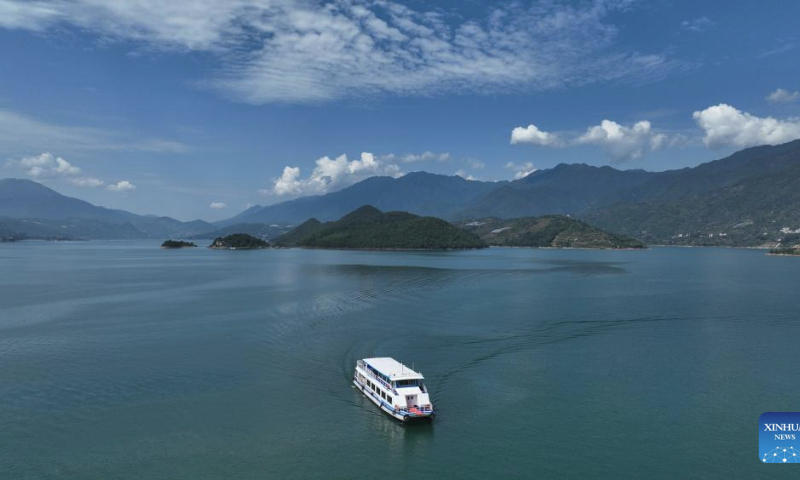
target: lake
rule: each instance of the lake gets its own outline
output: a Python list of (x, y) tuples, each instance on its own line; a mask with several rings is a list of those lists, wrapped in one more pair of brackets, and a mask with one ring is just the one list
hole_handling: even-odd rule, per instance
[[(635, 251), (502, 249), (433, 253), (298, 250), (212, 251), (207, 249), (161, 250), (156, 242), (26, 242), (0, 244), (0, 478), (124, 479), (133, 478), (470, 478), (550, 477), (575, 478), (798, 477), (800, 467), (764, 465), (758, 459), (758, 419), (762, 412), (800, 410), (800, 383), (792, 372), (798, 363), (800, 258), (769, 257), (756, 250), (664, 248)], [(390, 355), (424, 373), (438, 414), (433, 424), (402, 425), (381, 412), (351, 385), (356, 359)]]

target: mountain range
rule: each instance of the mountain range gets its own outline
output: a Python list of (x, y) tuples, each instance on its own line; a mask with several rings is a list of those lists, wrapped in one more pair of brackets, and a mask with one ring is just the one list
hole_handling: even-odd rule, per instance
[(253, 207), (229, 219), (212, 224), (204, 221), (183, 222), (167, 217), (145, 216), (96, 206), (74, 198), (67, 197), (32, 181), (12, 179), (0, 180), (0, 236), (44, 235), (81, 238), (131, 238), (200, 237), (213, 233), (242, 231), (268, 237), (277, 236), (312, 217), (324, 222), (335, 220), (367, 203), (383, 211), (405, 211), (417, 215), (438, 217), (454, 222), (485, 218), (507, 219), (548, 215), (569, 215), (611, 232), (631, 236), (653, 244), (754, 246), (779, 242), (784, 233), (800, 228), (800, 139), (783, 145), (748, 148), (722, 159), (687, 168), (658, 172), (639, 170), (621, 170), (608, 166), (597, 167), (584, 164), (561, 164), (549, 169), (539, 170), (519, 180), (498, 182), (471, 181), (460, 177), (416, 172), (398, 178), (373, 177), (336, 192), (300, 198), (267, 206)]
[(734, 153), (728, 157), (689, 168), (659, 172), (639, 170), (621, 170), (608, 166), (597, 167), (584, 164), (562, 164), (550, 169), (539, 170), (519, 180), (504, 182), (471, 181), (458, 177), (415, 172), (400, 178), (374, 177), (334, 193), (302, 198), (264, 207), (253, 207), (227, 222), (276, 222), (297, 223), (312, 217), (325, 221), (337, 218), (361, 204), (372, 204), (383, 210), (400, 210), (457, 221), (490, 217), (507, 219), (557, 214), (577, 217), (610, 232), (628, 235), (655, 244), (754, 246), (778, 242), (784, 232), (800, 228), (800, 139), (782, 145), (753, 147)]
[(182, 222), (172, 218), (135, 214), (122, 210), (104, 208), (76, 198), (66, 196), (31, 180), (17, 179), (0, 179), (0, 236), (20, 238), (85, 239), (126, 239), (180, 237), (188, 237), (198, 233), (215, 229), (214, 225), (201, 220)]

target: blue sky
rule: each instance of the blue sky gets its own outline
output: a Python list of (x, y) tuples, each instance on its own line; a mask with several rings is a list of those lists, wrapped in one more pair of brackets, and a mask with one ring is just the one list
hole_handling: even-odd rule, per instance
[(331, 192), (374, 174), (400, 175), (417, 169), (486, 180), (508, 179), (563, 162), (661, 170), (697, 165), (751, 145), (781, 143), (800, 137), (800, 43), (797, 31), (798, 2), (753, 2), (611, 1), (514, 3), (391, 1), (287, 2), (280, 0), (183, 1), (0, 0), (0, 176), (29, 178), (97, 204), (145, 213), (214, 220), (232, 216), (251, 204), (269, 204), (303, 195)]

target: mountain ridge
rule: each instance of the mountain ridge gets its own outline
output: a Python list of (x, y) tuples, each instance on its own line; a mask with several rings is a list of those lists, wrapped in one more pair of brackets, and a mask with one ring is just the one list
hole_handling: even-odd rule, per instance
[(9, 236), (44, 238), (63, 237), (81, 239), (154, 238), (169, 236), (187, 237), (203, 231), (210, 231), (214, 229), (213, 224), (200, 220), (184, 222), (166, 216), (140, 215), (123, 210), (113, 209), (95, 205), (83, 200), (62, 194), (46, 186), (28, 179), (6, 178), (0, 180), (0, 231), (9, 232)]

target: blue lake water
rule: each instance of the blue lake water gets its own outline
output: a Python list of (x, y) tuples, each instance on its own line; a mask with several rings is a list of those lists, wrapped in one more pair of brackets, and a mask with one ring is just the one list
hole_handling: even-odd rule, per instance
[[(160, 250), (156, 242), (22, 242), (0, 245), (0, 478), (187, 478), (502, 478), (519, 477), (798, 478), (800, 466), (760, 464), (758, 448), (758, 417), (765, 411), (800, 411), (800, 382), (794, 375), (800, 338), (800, 258), (768, 257), (755, 250), (655, 248), (643, 252), (510, 249), (436, 253), (275, 250), (262, 251)], [(438, 415), (433, 424), (403, 426), (385, 415), (351, 386), (352, 371), (357, 358), (391, 355), (425, 373)]]

